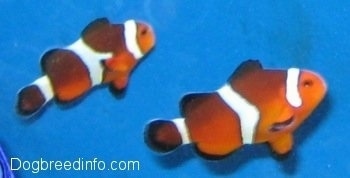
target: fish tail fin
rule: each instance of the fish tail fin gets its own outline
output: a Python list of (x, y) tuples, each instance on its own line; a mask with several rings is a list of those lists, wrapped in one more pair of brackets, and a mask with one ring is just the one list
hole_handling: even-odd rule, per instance
[(46, 75), (41, 77), (36, 80), (31, 84), (19, 90), (18, 95), (17, 93), (18, 98), (16, 108), (18, 113), (24, 116), (29, 116), (34, 114), (40, 110), (44, 105), (54, 97), (54, 92), (51, 85), (49, 78)]
[(187, 127), (185, 123), (185, 119), (183, 118), (176, 118), (178, 119), (168, 120), (154, 120), (149, 123), (146, 127), (144, 135), (146, 144), (152, 149), (158, 152), (165, 153), (169, 152), (174, 150), (181, 145), (191, 143), (188, 131), (187, 132)]

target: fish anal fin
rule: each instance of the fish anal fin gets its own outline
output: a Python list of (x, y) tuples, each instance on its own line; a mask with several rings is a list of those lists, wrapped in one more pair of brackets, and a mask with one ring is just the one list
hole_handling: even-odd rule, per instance
[(273, 151), (278, 154), (281, 155), (288, 153), (292, 148), (293, 144), (293, 138), (292, 134), (288, 133), (283, 135), (277, 139), (269, 141), (269, 143)]
[(231, 75), (229, 79), (232, 80), (234, 80), (238, 78), (242, 77), (247, 74), (258, 70), (262, 70), (263, 69), (262, 65), (259, 60), (257, 60), (249, 59), (249, 60), (242, 62)]

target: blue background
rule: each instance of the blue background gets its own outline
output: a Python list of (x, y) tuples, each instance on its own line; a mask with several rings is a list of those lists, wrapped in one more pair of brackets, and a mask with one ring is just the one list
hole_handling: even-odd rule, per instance
[[(0, 23), (0, 143), (9, 157), (17, 157), (23, 160), (76, 160), (80, 158), (90, 160), (96, 157), (100, 160), (139, 160), (141, 165), (140, 171), (43, 171), (37, 174), (22, 170), (13, 172), (19, 177), (141, 177), (153, 177), (159, 175), (169, 177), (211, 177), (215, 176), (242, 177), (350, 177), (350, 146), (348, 141), (350, 137), (349, 103), (350, 27), (350, 1), (345, 0), (325, 1), (310, 0), (280, 1), (273, 0), (257, 1), (227, 1), (220, 3), (214, 0), (198, 1), (154, 1), (150, 0), (120, 1), (111, 0), (97, 1), (50, 1), (0, 0)], [(190, 147), (183, 147), (168, 155), (158, 155), (149, 150), (143, 140), (143, 128), (150, 119), (158, 117), (171, 119), (179, 116), (178, 102), (183, 95), (189, 92), (215, 90), (223, 84), (234, 69), (244, 60), (249, 58), (260, 59), (265, 68), (287, 68), (294, 66), (314, 70), (323, 75), (328, 83), (329, 91), (325, 100), (304, 125), (296, 131), (294, 151), (286, 159), (276, 159), (265, 144), (244, 147), (226, 159), (216, 162), (206, 161), (197, 156)], [(77, 40), (82, 29), (91, 21), (99, 17), (108, 17), (113, 23), (121, 23), (130, 18), (144, 20), (153, 25), (157, 38), (156, 47), (134, 71), (125, 96), (121, 98), (114, 97), (105, 86), (90, 91), (79, 104), (71, 106), (64, 106), (51, 103), (39, 117), (29, 120), (25, 120), (16, 114), (14, 108), (17, 90), (30, 83), (41, 75), (39, 60), (44, 52), (54, 47), (63, 47)]]

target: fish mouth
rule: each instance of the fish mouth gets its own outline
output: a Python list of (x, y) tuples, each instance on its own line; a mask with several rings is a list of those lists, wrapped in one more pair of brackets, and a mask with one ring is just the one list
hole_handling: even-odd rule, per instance
[(293, 116), (288, 119), (282, 122), (277, 122), (272, 125), (270, 129), (271, 132), (275, 132), (280, 131), (284, 129), (290, 125), (291, 125), (294, 120), (294, 117)]

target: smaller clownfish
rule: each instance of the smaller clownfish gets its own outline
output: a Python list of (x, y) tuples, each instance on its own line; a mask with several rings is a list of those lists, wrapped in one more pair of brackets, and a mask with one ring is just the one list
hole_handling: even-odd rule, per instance
[(40, 110), (47, 102), (54, 98), (58, 101), (63, 102), (70, 102), (80, 97), (93, 87), (97, 85), (111, 83), (112, 87), (117, 90), (122, 90), (127, 86), (130, 74), (140, 59), (154, 47), (155, 43), (155, 36), (152, 27), (146, 23), (129, 20), (122, 24), (112, 24), (105, 18), (100, 18), (92, 22), (83, 30), (79, 39), (72, 44), (61, 49), (53, 49), (45, 53), (41, 59), (41, 65), (44, 75), (25, 87), (19, 90), (18, 94), (17, 109), (18, 113), (22, 115), (29, 116), (34, 114)]
[(319, 75), (308, 70), (303, 70), (296, 68), (291, 68), (287, 70), (273, 70), (263, 69), (259, 61), (255, 60), (249, 60), (242, 63), (231, 76), (226, 84), (215, 92), (207, 93), (197, 93), (185, 95), (182, 99), (180, 106), (182, 113), (182, 117), (171, 120), (154, 120), (147, 124), (144, 135), (146, 144), (153, 150), (164, 153), (172, 151), (181, 145), (193, 143), (200, 155), (208, 159), (220, 159), (225, 157), (245, 144), (251, 144), (267, 142), (271, 146), (272, 150), (278, 154), (284, 154), (288, 152), (292, 149), (293, 141), (293, 133), (318, 105), (324, 97), (327, 90), (326, 84), (323, 78)]

